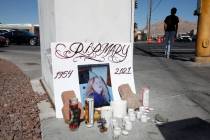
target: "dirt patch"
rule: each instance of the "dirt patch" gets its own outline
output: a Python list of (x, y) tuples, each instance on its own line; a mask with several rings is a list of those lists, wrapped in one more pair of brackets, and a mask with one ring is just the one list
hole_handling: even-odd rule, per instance
[(34, 92), (30, 84), (30, 79), (25, 75), (23, 73), (19, 68), (10, 62), (0, 59), (0, 115), (0, 140), (41, 140), (41, 135), (39, 115), (39, 110), (37, 106), (37, 103), (42, 100), (47, 99), (47, 94), (39, 95)]

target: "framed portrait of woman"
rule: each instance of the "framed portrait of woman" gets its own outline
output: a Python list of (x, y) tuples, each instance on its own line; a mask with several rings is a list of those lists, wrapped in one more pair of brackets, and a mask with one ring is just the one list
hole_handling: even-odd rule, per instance
[(105, 106), (109, 106), (111, 101), (113, 100), (112, 88), (111, 81), (109, 64), (94, 64), (90, 65), (78, 65), (79, 84), (80, 88), (81, 101), (84, 107), (85, 98), (93, 98), (94, 100), (94, 107), (98, 108), (99, 107)]

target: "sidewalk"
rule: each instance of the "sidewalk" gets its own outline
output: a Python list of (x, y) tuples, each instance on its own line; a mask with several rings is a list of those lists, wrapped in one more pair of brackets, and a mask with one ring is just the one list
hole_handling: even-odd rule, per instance
[[(155, 108), (150, 114), (151, 120), (147, 123), (143, 123), (136, 121), (133, 123), (134, 127), (128, 136), (120, 136), (121, 140), (160, 140), (183, 140), (183, 138), (186, 140), (196, 140), (202, 138), (205, 140), (209, 139), (210, 124), (208, 123), (210, 120), (210, 106), (209, 108), (210, 100), (210, 81), (209, 70), (210, 66), (206, 65), (207, 66), (198, 65), (189, 61), (183, 61), (170, 59), (166, 59), (162, 57), (152, 57), (135, 48), (134, 51), (134, 71), (136, 88), (137, 94), (144, 85), (148, 85), (151, 89), (150, 94), (150, 107)], [(41, 123), (42, 135), (43, 140), (84, 140), (96, 140), (100, 138), (100, 140), (111, 140), (111, 132), (101, 134), (96, 126), (93, 128), (86, 128), (83, 122), (78, 131), (72, 133), (62, 119), (57, 119), (52, 115), (54, 110), (51, 110), (51, 116), (42, 119)], [(158, 126), (153, 122), (155, 114), (159, 114), (170, 121), (162, 126)], [(47, 111), (41, 111), (41, 114), (45, 112)]]

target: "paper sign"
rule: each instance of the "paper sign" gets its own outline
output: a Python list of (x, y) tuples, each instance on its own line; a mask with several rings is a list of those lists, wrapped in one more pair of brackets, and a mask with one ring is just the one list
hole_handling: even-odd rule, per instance
[(128, 83), (131, 87), (135, 93), (135, 88), (133, 76), (133, 46), (129, 43), (115, 43), (109, 42), (105, 43), (91, 42), (71, 42), (67, 43), (51, 43), (52, 64), (53, 76), (54, 92), (56, 112), (56, 118), (62, 118), (62, 114), (61, 109), (63, 105), (62, 103), (61, 96), (62, 92), (67, 91), (73, 90), (81, 103), (84, 105), (85, 98), (89, 97), (93, 97), (95, 102), (94, 106), (98, 107), (110, 105), (111, 100), (120, 100), (120, 96), (118, 91), (118, 87), (123, 84)]

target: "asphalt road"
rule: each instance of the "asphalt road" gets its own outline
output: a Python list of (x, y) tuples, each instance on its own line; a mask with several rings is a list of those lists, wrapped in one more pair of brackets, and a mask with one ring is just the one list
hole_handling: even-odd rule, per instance
[(0, 47), (0, 58), (2, 58), (8, 60), (12, 62), (22, 69), (22, 70), (26, 75), (30, 77), (30, 79), (36, 79), (41, 77), (41, 59), (40, 50), (40, 46), (35, 46), (17, 45), (11, 45), (8, 47)]
[[(193, 60), (195, 56), (195, 42), (175, 42), (173, 47), (171, 49), (171, 55), (172, 59), (179, 59), (187, 61), (193, 61)], [(158, 43), (154, 41), (153, 42), (149, 44), (146, 42), (138, 41), (140, 42), (135, 42), (134, 45), (135, 48), (142, 51), (151, 56), (159, 57), (163, 57), (164, 53), (164, 44), (162, 43)]]
[[(174, 47), (171, 49), (185, 49), (183, 50), (188, 49), (194, 49), (195, 47), (195, 42), (174, 42)], [(153, 43), (148, 43), (145, 41), (138, 41), (134, 43), (136, 45), (153, 47), (158, 47), (155, 49), (162, 49), (164, 47), (164, 43), (158, 43), (155, 41), (151, 42)]]

